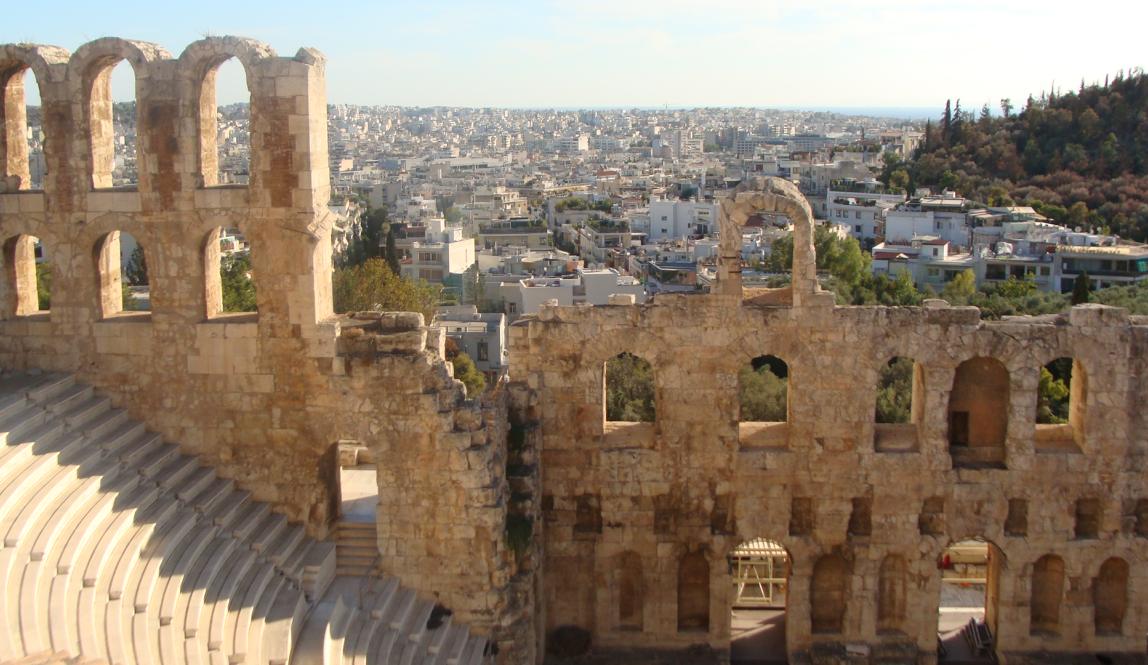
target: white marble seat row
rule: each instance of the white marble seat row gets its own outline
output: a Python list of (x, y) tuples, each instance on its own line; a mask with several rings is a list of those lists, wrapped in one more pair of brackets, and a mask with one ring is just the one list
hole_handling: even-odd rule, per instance
[[(133, 420), (104, 397), (64, 374), (0, 374), (0, 641), (0, 663), (54, 653), (114, 663), (149, 665), (322, 663), (471, 665), (484, 662), (485, 641), (447, 618), (434, 631), (427, 628), (434, 604), (388, 578), (339, 578), (358, 591), (350, 596), (331, 585), (336, 566), (335, 544), (315, 540), (285, 518)], [(320, 638), (320, 660), (305, 645), (310, 632)]]

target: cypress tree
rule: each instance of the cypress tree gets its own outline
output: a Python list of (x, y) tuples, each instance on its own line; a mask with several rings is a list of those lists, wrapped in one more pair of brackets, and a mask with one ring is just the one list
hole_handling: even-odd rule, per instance
[(1082, 273), (1075, 279), (1071, 299), (1072, 305), (1076, 305), (1090, 302), (1091, 281), (1086, 271)]

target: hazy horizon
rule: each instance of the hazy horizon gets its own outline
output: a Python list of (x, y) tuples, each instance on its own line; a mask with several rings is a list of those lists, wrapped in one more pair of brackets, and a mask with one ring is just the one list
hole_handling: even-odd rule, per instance
[[(1053, 87), (1068, 90), (1144, 64), (1139, 32), (1148, 7), (1100, 0), (1084, 11), (1065, 2), (914, 2), (910, 0), (843, 0), (799, 5), (763, 0), (712, 0), (703, 7), (688, 0), (586, 0), (575, 5), (555, 1), (467, 3), (451, 0), (412, 6), (342, 5), (342, 12), (317, 12), (314, 3), (293, 1), (228, 4), (214, 0), (188, 5), (161, 6), (134, 0), (111, 6), (67, 0), (46, 24), (41, 8), (21, 3), (10, 9), (3, 41), (54, 44), (72, 50), (105, 34), (156, 42), (178, 57), (184, 47), (208, 34), (245, 35), (267, 42), (285, 57), (308, 45), (327, 55), (327, 100), (336, 104), (487, 108), (670, 108), (899, 109), (938, 115), (946, 100), (960, 98), (965, 109), (996, 108), (1005, 96), (1020, 108), (1025, 98)], [(220, 104), (242, 101), (247, 96), (241, 68), (230, 60), (219, 75)], [(120, 64), (113, 77), (113, 98), (120, 101), (132, 98), (130, 65)], [(32, 85), (28, 101), (35, 104), (39, 95)]]

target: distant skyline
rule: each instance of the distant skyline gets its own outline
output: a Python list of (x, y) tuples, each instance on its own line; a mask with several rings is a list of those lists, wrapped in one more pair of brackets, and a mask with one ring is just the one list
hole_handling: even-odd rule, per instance
[[(428, 1), (420, 4), (326, 4), (293, 0), (156, 4), (134, 0), (109, 4), (67, 1), (49, 6), (20, 3), (8, 8), (1, 41), (55, 44), (71, 51), (90, 40), (109, 35), (159, 43), (177, 57), (184, 47), (208, 34), (249, 36), (269, 43), (283, 57), (303, 46), (315, 47), (327, 55), (327, 94), (331, 104), (538, 108), (751, 106), (794, 109), (865, 108), (936, 109), (936, 116), (949, 97), (971, 111), (987, 103), (996, 111), (1000, 99), (1008, 96), (1019, 109), (1027, 96), (1053, 87), (1066, 91), (1145, 64), (1140, 32), (1148, 17), (1148, 5), (1102, 0), (1086, 3), (983, 0), (940, 2), (885, 0), (785, 3), (768, 0), (612, 0), (501, 2)], [(241, 68), (232, 61), (220, 75), (220, 104), (247, 100)], [(113, 97), (119, 101), (132, 97), (130, 68), (122, 64), (113, 77)]]

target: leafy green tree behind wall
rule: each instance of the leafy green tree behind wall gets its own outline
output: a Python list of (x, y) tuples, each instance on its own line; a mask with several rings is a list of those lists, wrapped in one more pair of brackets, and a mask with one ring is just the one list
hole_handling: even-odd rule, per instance
[(653, 370), (648, 361), (628, 353), (623, 353), (607, 362), (606, 371), (606, 420), (613, 421), (654, 422), (655, 416)]

